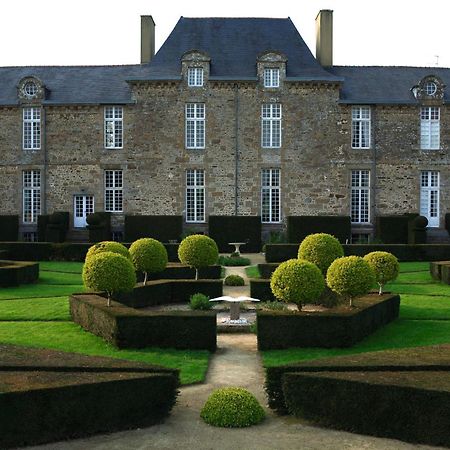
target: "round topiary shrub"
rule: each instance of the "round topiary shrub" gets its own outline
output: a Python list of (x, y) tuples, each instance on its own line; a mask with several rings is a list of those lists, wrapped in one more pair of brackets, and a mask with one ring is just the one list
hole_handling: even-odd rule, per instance
[(243, 286), (245, 285), (245, 281), (244, 280), (240, 275), (232, 274), (230, 275), (228, 275), (224, 280), (224, 284), (228, 286)]
[(382, 295), (384, 285), (388, 282), (396, 279), (399, 273), (399, 268), (400, 268), (398, 260), (394, 255), (388, 252), (380, 251), (376, 251), (368, 254), (364, 256), (364, 260), (370, 265), (375, 274), (376, 281), (379, 286), (379, 294)]
[(93, 245), (89, 248), (85, 258), (86, 262), (91, 256), (104, 252), (111, 252), (122, 255), (128, 259), (130, 259), (130, 255), (128, 249), (122, 244), (118, 242), (112, 241), (103, 241)]
[(270, 283), (271, 289), (276, 298), (285, 302), (291, 302), (297, 304), (299, 310), (301, 310), (302, 304), (315, 301), (321, 294), (325, 286), (324, 278), (318, 267), (314, 264), (308, 261), (295, 259), (291, 259), (280, 264), (277, 269), (273, 272)]
[(204, 267), (215, 264), (218, 259), (218, 247), (214, 240), (207, 236), (203, 235), (190, 235), (183, 239), (178, 248), (178, 255), (179, 259), (182, 263), (195, 268), (196, 272), (196, 279), (198, 279), (198, 270), (200, 267)]
[(258, 402), (254, 395), (245, 389), (237, 387), (226, 387), (215, 390), (209, 397), (202, 409), (200, 415), (205, 422), (211, 425), (219, 427), (246, 427), (260, 423), (265, 418), (265, 414), (264, 410)]
[(201, 293), (197, 293), (190, 296), (190, 300), (189, 307), (193, 310), (207, 310), (211, 309), (213, 305), (212, 304), (209, 300), (209, 297), (206, 295)]
[(161, 242), (152, 238), (141, 238), (132, 243), (129, 250), (130, 257), (136, 271), (140, 271), (144, 273), (144, 279), (143, 284), (146, 285), (148, 273), (155, 273), (163, 271), (166, 267), (168, 262), (168, 257), (167, 250)]
[(414, 227), (417, 228), (426, 228), (428, 224), (428, 219), (424, 216), (417, 216), (414, 220), (413, 218)]
[(338, 240), (332, 235), (324, 233), (315, 233), (307, 236), (302, 242), (299, 248), (298, 258), (312, 262), (321, 270), (323, 275), (325, 275), (329, 267), (334, 260), (343, 256), (344, 256), (344, 251), (342, 246)]
[(326, 283), (336, 293), (349, 299), (351, 307), (352, 306), (354, 297), (368, 293), (375, 283), (375, 274), (368, 262), (361, 257), (355, 256), (350, 256), (337, 259), (331, 264), (327, 272)]
[(110, 306), (112, 295), (121, 292), (131, 291), (134, 287), (136, 283), (136, 276), (134, 268), (130, 260), (119, 254), (111, 252), (101, 252), (87, 258), (83, 267), (82, 277), (85, 288), (97, 291), (106, 291), (107, 295), (107, 305)]

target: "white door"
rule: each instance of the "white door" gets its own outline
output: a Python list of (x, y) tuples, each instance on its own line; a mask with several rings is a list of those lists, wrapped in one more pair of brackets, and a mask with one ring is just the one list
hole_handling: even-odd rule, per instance
[(86, 218), (88, 214), (94, 213), (94, 197), (92, 196), (76, 195), (78, 196), (74, 196), (74, 228), (83, 228), (87, 226)]
[(421, 174), (420, 206), (420, 214), (428, 218), (428, 227), (439, 227), (439, 171), (422, 171)]

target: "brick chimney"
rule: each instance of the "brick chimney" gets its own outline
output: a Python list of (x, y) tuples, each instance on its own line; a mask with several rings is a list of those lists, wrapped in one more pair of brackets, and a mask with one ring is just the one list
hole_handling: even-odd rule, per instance
[(316, 18), (316, 59), (323, 67), (329, 67), (333, 65), (333, 10), (320, 10)]
[(141, 16), (141, 64), (145, 64), (150, 62), (153, 57), (155, 53), (155, 24), (152, 16)]

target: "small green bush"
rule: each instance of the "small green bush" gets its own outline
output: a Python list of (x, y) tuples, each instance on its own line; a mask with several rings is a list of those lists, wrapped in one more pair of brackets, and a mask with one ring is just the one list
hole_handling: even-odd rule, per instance
[(368, 262), (361, 257), (355, 256), (349, 256), (337, 259), (331, 264), (328, 270), (326, 280), (328, 286), (339, 295), (349, 298), (350, 302), (351, 307), (354, 297), (368, 293), (375, 283), (375, 274)]
[(183, 239), (178, 248), (178, 257), (182, 263), (195, 268), (196, 272), (196, 279), (198, 279), (198, 270), (200, 267), (204, 267), (215, 264), (218, 258), (218, 248), (214, 240), (207, 236), (203, 235), (190, 235)]
[(279, 301), (264, 301), (266, 302), (261, 302), (257, 304), (257, 309), (263, 310), (274, 311), (285, 311), (287, 310), (287, 306), (283, 303)]
[(251, 263), (250, 259), (244, 257), (236, 256), (229, 256), (231, 257), (223, 256), (219, 256), (218, 260), (218, 264), (222, 266), (247, 266), (251, 264)]
[(308, 236), (303, 240), (299, 247), (298, 258), (313, 262), (321, 271), (324, 276), (327, 272), (328, 268), (334, 260), (343, 256), (344, 256), (344, 251), (342, 246), (338, 240), (332, 235), (324, 233), (316, 233)]
[(316, 265), (306, 260), (291, 259), (279, 265), (272, 275), (270, 285), (272, 291), (275, 297), (280, 300), (286, 302), (292, 302), (297, 304), (299, 310), (301, 310), (302, 304), (315, 301), (321, 294), (325, 286), (324, 277)]
[(225, 278), (224, 283), (227, 286), (243, 286), (245, 285), (245, 281), (244, 280), (240, 275), (232, 274), (230, 275), (229, 275)]
[(265, 417), (265, 412), (254, 396), (250, 392), (245, 389), (236, 387), (228, 387), (215, 390), (209, 397), (201, 411), (200, 416), (208, 424), (219, 427), (247, 427), (261, 422)]
[(157, 240), (152, 238), (141, 238), (132, 243), (129, 250), (131, 260), (136, 270), (144, 273), (144, 280), (143, 284), (145, 285), (147, 281), (147, 274), (161, 272), (166, 268), (168, 261), (168, 256), (167, 251), (163, 244)]
[(109, 307), (112, 295), (117, 293), (131, 291), (134, 287), (136, 283), (136, 276), (134, 268), (130, 260), (119, 254), (111, 252), (101, 252), (87, 258), (83, 268), (82, 276), (83, 282), (86, 288), (96, 291), (106, 291), (108, 300), (106, 301)]
[(86, 254), (85, 260), (87, 261), (91, 256), (104, 252), (111, 252), (122, 255), (128, 259), (130, 259), (130, 255), (129, 251), (123, 244), (113, 241), (102, 241), (91, 246), (88, 250)]
[(209, 300), (209, 297), (201, 293), (196, 293), (191, 296), (189, 305), (192, 310), (207, 310), (211, 309), (213, 305), (212, 304)]
[[(392, 253), (381, 251), (376, 251), (368, 254), (364, 256), (364, 260), (368, 262), (375, 274), (376, 280), (379, 286), (379, 294), (382, 295), (384, 285), (388, 282), (396, 279), (399, 273), (400, 266), (398, 260)], [(419, 218), (422, 216), (418, 216)]]

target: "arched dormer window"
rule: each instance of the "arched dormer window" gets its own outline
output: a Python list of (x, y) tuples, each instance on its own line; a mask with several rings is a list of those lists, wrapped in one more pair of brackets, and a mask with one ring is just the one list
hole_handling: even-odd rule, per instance
[(276, 51), (268, 51), (259, 55), (257, 59), (257, 74), (261, 84), (265, 88), (274, 89), (279, 88), (286, 76), (286, 67), (287, 59), (285, 55)]
[(420, 82), (411, 89), (412, 92), (415, 98), (423, 104), (442, 104), (444, 96), (445, 85), (440, 78), (434, 75), (429, 75), (421, 79)]
[(39, 103), (45, 99), (45, 87), (41, 80), (34, 76), (27, 76), (20, 80), (17, 86), (17, 90), (19, 101), (22, 103)]
[(202, 87), (209, 77), (211, 57), (204, 52), (197, 50), (192, 50), (185, 53), (182, 57), (182, 75), (188, 86), (189, 87)]

